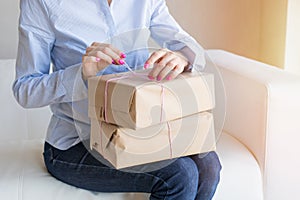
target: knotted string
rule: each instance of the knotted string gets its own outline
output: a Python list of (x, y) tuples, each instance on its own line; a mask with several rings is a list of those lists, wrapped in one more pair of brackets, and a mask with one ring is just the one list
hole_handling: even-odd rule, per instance
[[(128, 78), (132, 76), (140, 77), (148, 80), (148, 79), (147, 75), (137, 73), (131, 69), (127, 63), (125, 61), (124, 66), (131, 72), (130, 75), (123, 76), (119, 77), (112, 78), (107, 80), (105, 84), (105, 88), (104, 103), (104, 119), (106, 123), (108, 123), (107, 114), (107, 110), (108, 87), (109, 83), (113, 81), (120, 80)], [(165, 89), (162, 83), (161, 85), (161, 106), (160, 123), (162, 123), (163, 121), (164, 99), (165, 93)], [(168, 132), (168, 138), (170, 150), (170, 159), (174, 158), (173, 157), (172, 143), (171, 136), (171, 128), (169, 122), (167, 122)], [(100, 126), (101, 132), (100, 130), (101, 138), (101, 149), (103, 153), (102, 144), (102, 122)]]

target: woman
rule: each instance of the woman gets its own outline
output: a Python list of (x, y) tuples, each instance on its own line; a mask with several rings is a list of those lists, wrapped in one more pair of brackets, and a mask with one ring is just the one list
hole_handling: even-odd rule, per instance
[[(32, 108), (50, 105), (53, 115), (50, 122), (47, 134), (44, 151), (45, 164), (49, 172), (58, 179), (66, 183), (89, 190), (103, 192), (140, 192), (151, 193), (150, 199), (170, 199), (174, 200), (211, 199), (219, 181), (220, 164), (216, 152), (211, 152), (204, 156), (197, 155), (179, 158), (164, 168), (149, 172), (135, 173), (116, 170), (109, 167), (93, 157), (85, 147), (82, 141), (88, 138), (90, 127), (87, 113), (87, 78), (102, 74), (123, 72), (129, 70), (122, 64), (127, 63), (132, 67), (155, 65), (149, 74), (149, 78), (159, 80), (165, 79), (171, 80), (184, 71), (192, 68), (204, 66), (203, 50), (189, 35), (184, 32), (170, 15), (164, 0), (94, 0), (84, 1), (62, 0), (21, 0), (21, 10), (19, 26), (19, 43), (16, 67), (16, 79), (13, 86), (13, 90), (17, 100), (23, 107)], [(157, 50), (148, 57), (148, 32), (159, 45), (168, 49)], [(53, 73), (49, 73), (51, 62), (53, 66)], [(80, 115), (74, 114), (75, 109)]]

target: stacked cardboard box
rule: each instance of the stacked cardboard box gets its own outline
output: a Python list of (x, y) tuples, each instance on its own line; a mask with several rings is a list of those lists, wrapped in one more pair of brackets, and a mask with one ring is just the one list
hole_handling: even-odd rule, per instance
[(117, 169), (173, 158), (195, 154), (215, 150), (215, 139), (213, 121), (213, 117), (210, 111), (215, 107), (213, 74), (203, 74), (188, 72), (184, 73), (172, 81), (165, 81), (159, 82), (151, 81), (142, 73), (127, 73), (106, 75), (89, 79), (89, 116), (91, 119), (91, 147), (97, 151), (113, 165)]

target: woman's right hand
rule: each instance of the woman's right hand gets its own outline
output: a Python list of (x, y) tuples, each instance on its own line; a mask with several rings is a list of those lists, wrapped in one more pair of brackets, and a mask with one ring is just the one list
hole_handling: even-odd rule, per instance
[(124, 58), (126, 58), (126, 55), (116, 48), (109, 44), (100, 43), (94, 42), (93, 44), (86, 49), (86, 54), (83, 55), (82, 60), (82, 75), (84, 80), (86, 80), (90, 77), (96, 76), (96, 74), (100, 71), (104, 69), (108, 66), (112, 64), (118, 65), (122, 65), (126, 62), (124, 62)]

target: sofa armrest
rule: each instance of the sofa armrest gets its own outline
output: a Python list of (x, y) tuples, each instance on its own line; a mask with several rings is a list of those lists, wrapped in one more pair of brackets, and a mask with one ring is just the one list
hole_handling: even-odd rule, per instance
[(281, 69), (224, 51), (220, 50), (207, 50), (208, 55), (219, 69), (222, 76), (225, 88), (227, 100), (226, 107), (226, 117), (224, 126), (224, 130), (246, 145), (256, 158), (261, 168), (264, 185), (264, 193), (265, 199), (294, 199), (300, 196), (299, 184), (300, 178), (300, 159), (298, 159), (300, 152), (300, 147), (299, 143), (300, 139), (300, 77), (288, 73)]

